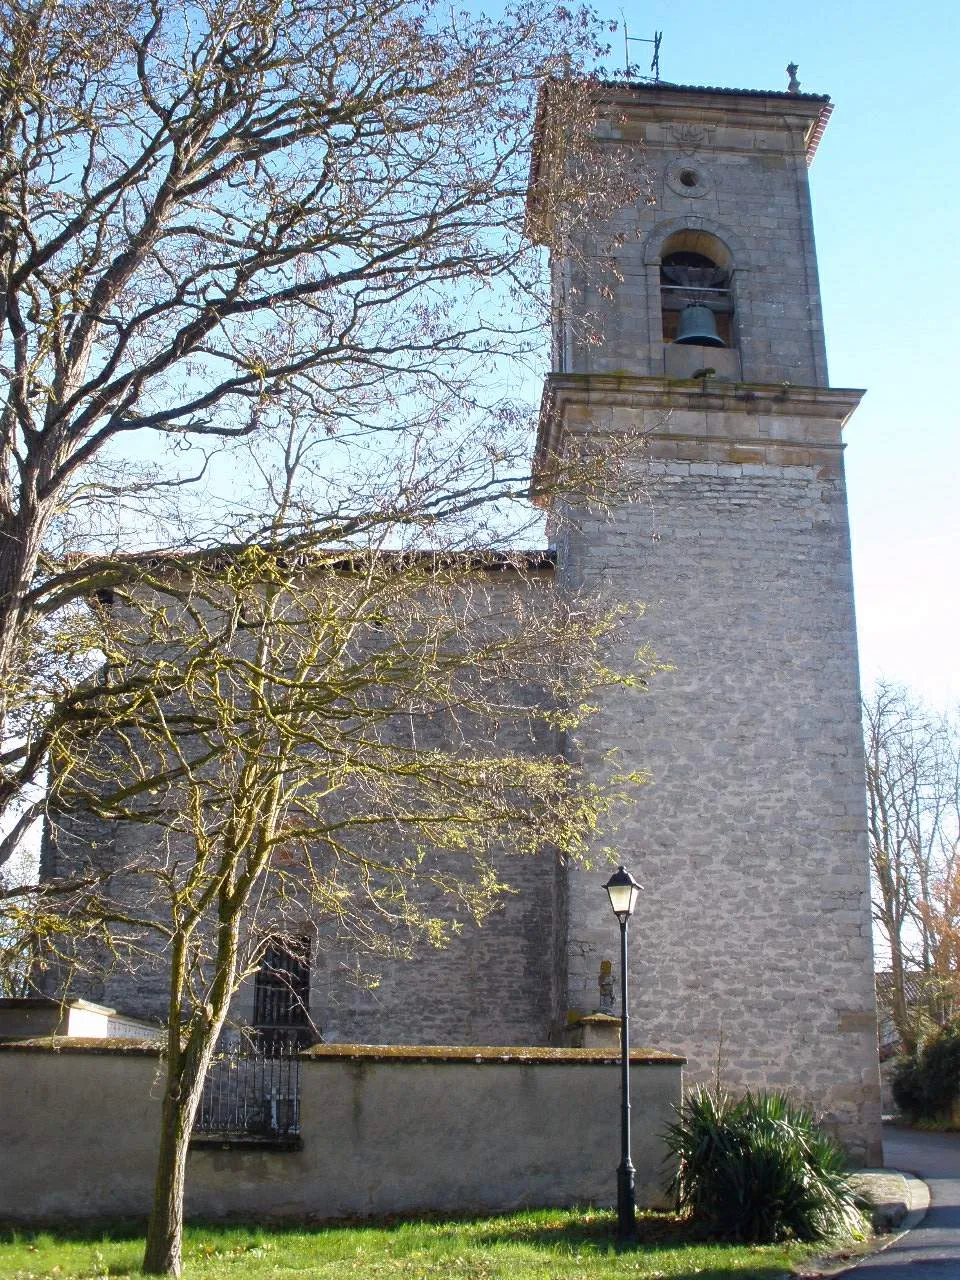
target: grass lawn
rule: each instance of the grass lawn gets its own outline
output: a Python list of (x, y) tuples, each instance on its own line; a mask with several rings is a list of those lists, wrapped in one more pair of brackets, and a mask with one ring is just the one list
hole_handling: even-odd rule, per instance
[[(699, 1280), (733, 1276), (772, 1280), (820, 1249), (806, 1245), (754, 1246), (723, 1245), (695, 1240), (688, 1226), (670, 1214), (641, 1214), (639, 1245), (621, 1253), (614, 1246), (615, 1215), (608, 1212), (547, 1210), (495, 1217), (304, 1229), (190, 1227), (183, 1246), (187, 1280), (266, 1280), (273, 1277), (309, 1277), (321, 1280), (488, 1280), (601, 1280), (608, 1277), (695, 1277)], [(139, 1275), (143, 1238), (132, 1231), (0, 1233), (0, 1276), (5, 1280), (64, 1280)]]

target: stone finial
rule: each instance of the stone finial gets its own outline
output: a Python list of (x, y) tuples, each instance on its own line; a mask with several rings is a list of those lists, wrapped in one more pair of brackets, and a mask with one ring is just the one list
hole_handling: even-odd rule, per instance
[(788, 92), (793, 93), (799, 93), (800, 89), (800, 83), (797, 78), (798, 64), (792, 62), (785, 68), (789, 77), (788, 88)]
[(598, 983), (600, 991), (599, 1013), (614, 1013), (614, 985), (612, 961), (608, 960), (601, 961)]

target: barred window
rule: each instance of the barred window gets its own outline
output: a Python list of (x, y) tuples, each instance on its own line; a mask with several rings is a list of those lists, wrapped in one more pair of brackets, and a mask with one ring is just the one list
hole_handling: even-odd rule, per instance
[(310, 962), (310, 940), (306, 938), (295, 939), (273, 938), (268, 942), (260, 969), (255, 978), (254, 999), (254, 1024), (258, 1032), (282, 1031), (283, 1029), (309, 1026)]

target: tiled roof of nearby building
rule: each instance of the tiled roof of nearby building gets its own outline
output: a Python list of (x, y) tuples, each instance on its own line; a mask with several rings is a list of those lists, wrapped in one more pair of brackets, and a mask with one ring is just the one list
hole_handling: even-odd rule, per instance
[[(273, 552), (286, 568), (321, 568), (340, 573), (352, 573), (374, 562), (399, 569), (418, 564), (474, 573), (553, 572), (556, 562), (555, 549), (522, 549), (404, 550), (385, 548), (370, 551), (344, 546), (299, 548), (294, 539), (279, 549), (264, 545), (261, 550)], [(190, 551), (160, 550), (119, 554), (110, 557), (76, 556), (68, 561), (68, 572), (73, 580), (89, 579), (94, 585), (89, 589), (105, 604), (112, 603), (111, 592), (135, 579), (139, 571), (156, 574), (188, 573), (193, 569), (217, 572), (249, 547), (239, 544), (208, 547)]]
[[(920, 1005), (930, 994), (932, 985), (936, 985), (937, 980), (936, 975), (930, 975), (918, 971), (904, 973), (904, 993), (908, 1005)], [(878, 1002), (883, 1008), (892, 1004), (893, 984), (893, 975), (890, 970), (876, 972), (875, 976)]]

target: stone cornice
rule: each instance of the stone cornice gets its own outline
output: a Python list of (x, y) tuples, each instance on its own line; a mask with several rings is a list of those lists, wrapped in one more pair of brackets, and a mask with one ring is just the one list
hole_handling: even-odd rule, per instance
[(618, 111), (627, 120), (634, 116), (644, 121), (667, 120), (672, 122), (696, 124), (708, 119), (711, 126), (730, 126), (748, 129), (793, 128), (802, 129), (807, 160), (811, 160), (833, 109), (828, 96), (742, 90), (707, 87), (608, 82), (604, 86), (603, 108)]
[(620, 374), (600, 375), (549, 374), (544, 386), (534, 466), (541, 469), (551, 457), (561, 457), (569, 436), (595, 436), (624, 430), (627, 417), (663, 415), (662, 421), (648, 428), (652, 438), (660, 440), (729, 440), (840, 449), (842, 428), (863, 397), (863, 390), (798, 386), (667, 379)]

